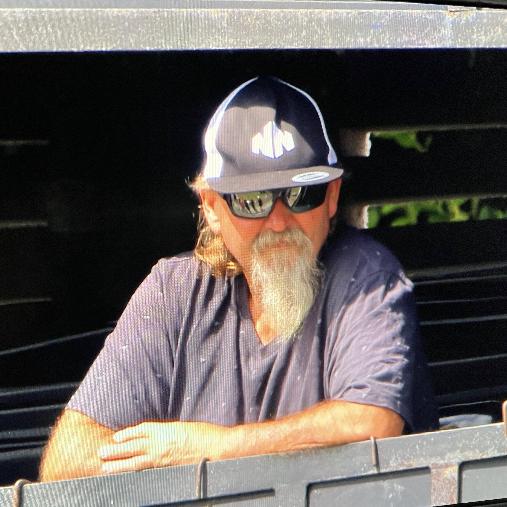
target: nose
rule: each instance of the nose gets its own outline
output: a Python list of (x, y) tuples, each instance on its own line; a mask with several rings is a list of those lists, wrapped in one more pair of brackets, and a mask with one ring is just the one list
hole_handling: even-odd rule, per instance
[(292, 214), (290, 210), (285, 206), (281, 199), (277, 199), (270, 214), (266, 219), (265, 226), (275, 232), (282, 232), (288, 228), (292, 220)]

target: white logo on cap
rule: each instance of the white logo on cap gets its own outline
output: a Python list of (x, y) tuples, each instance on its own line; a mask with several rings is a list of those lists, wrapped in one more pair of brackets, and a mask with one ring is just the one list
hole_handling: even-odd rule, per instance
[(329, 173), (324, 171), (310, 171), (294, 176), (292, 179), (293, 182), (300, 183), (304, 183), (316, 181), (329, 177)]
[(257, 133), (252, 139), (252, 153), (257, 154), (262, 154), (272, 159), (277, 158), (283, 155), (284, 151), (287, 152), (293, 150), (295, 146), (292, 134), (289, 132), (283, 131), (277, 127), (273, 121), (269, 121), (263, 128), (262, 133)]

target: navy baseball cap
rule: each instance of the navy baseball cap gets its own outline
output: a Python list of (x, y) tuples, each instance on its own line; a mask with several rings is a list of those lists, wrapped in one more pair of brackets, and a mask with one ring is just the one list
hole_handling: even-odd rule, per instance
[(257, 77), (242, 84), (230, 93), (212, 116), (204, 136), (205, 161), (202, 175), (210, 187), (220, 193), (232, 193), (327, 183), (340, 177), (344, 171), (329, 140), (321, 113), (314, 99), (305, 92), (279, 79), (272, 77)]

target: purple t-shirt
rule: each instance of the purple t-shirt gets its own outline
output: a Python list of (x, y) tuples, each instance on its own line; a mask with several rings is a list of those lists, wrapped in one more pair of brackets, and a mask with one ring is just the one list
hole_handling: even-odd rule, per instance
[(147, 420), (203, 421), (227, 425), (274, 419), (305, 409), (323, 400), (343, 400), (391, 408), (405, 419), (407, 431), (420, 431), (436, 427), (436, 416), (424, 358), (421, 350), (412, 294), (412, 285), (391, 253), (367, 235), (351, 228), (345, 228), (322, 250), (320, 258), (326, 269), (321, 290), (298, 335), (288, 341), (275, 341), (263, 346), (256, 334), (247, 304), (248, 290), (244, 277), (222, 278), (212, 276), (208, 268), (189, 253), (159, 261), (136, 291), (96, 360), (67, 406), (110, 428), (117, 429)]

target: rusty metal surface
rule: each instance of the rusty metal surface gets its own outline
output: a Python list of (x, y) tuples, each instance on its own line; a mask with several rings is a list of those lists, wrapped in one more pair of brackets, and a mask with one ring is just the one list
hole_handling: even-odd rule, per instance
[(459, 464), (436, 464), (431, 467), (431, 501), (432, 505), (451, 505), (459, 503), (459, 489), (460, 483)]
[[(42, 484), (29, 484), (23, 487), (23, 503), (24, 507), (121, 505), (126, 506), (171, 504), (185, 502), (203, 505), (199, 497), (212, 498), (224, 504), (235, 505), (240, 500), (247, 505), (362, 505), (391, 506), (451, 505), (460, 502), (507, 498), (507, 443), (503, 423), (490, 425), (376, 440), (378, 462), (372, 462), (372, 442), (368, 441), (325, 449), (313, 449), (297, 453), (262, 456), (206, 463), (206, 480), (196, 492), (196, 466), (181, 466), (116, 475)], [(13, 488), (0, 488), (0, 506), (11, 506)]]
[(131, 1), (47, 1), (17, 3), (10, 0), (0, 0), (0, 52), (29, 52), (133, 50), (244, 49), (300, 49), (451, 48), (494, 48), (507, 47), (507, 10), (469, 7), (458, 7), (386, 2), (300, 2), (296, 1), (274, 2), (254, 2), (234, 1), (210, 2), (152, 1), (140, 8)]

